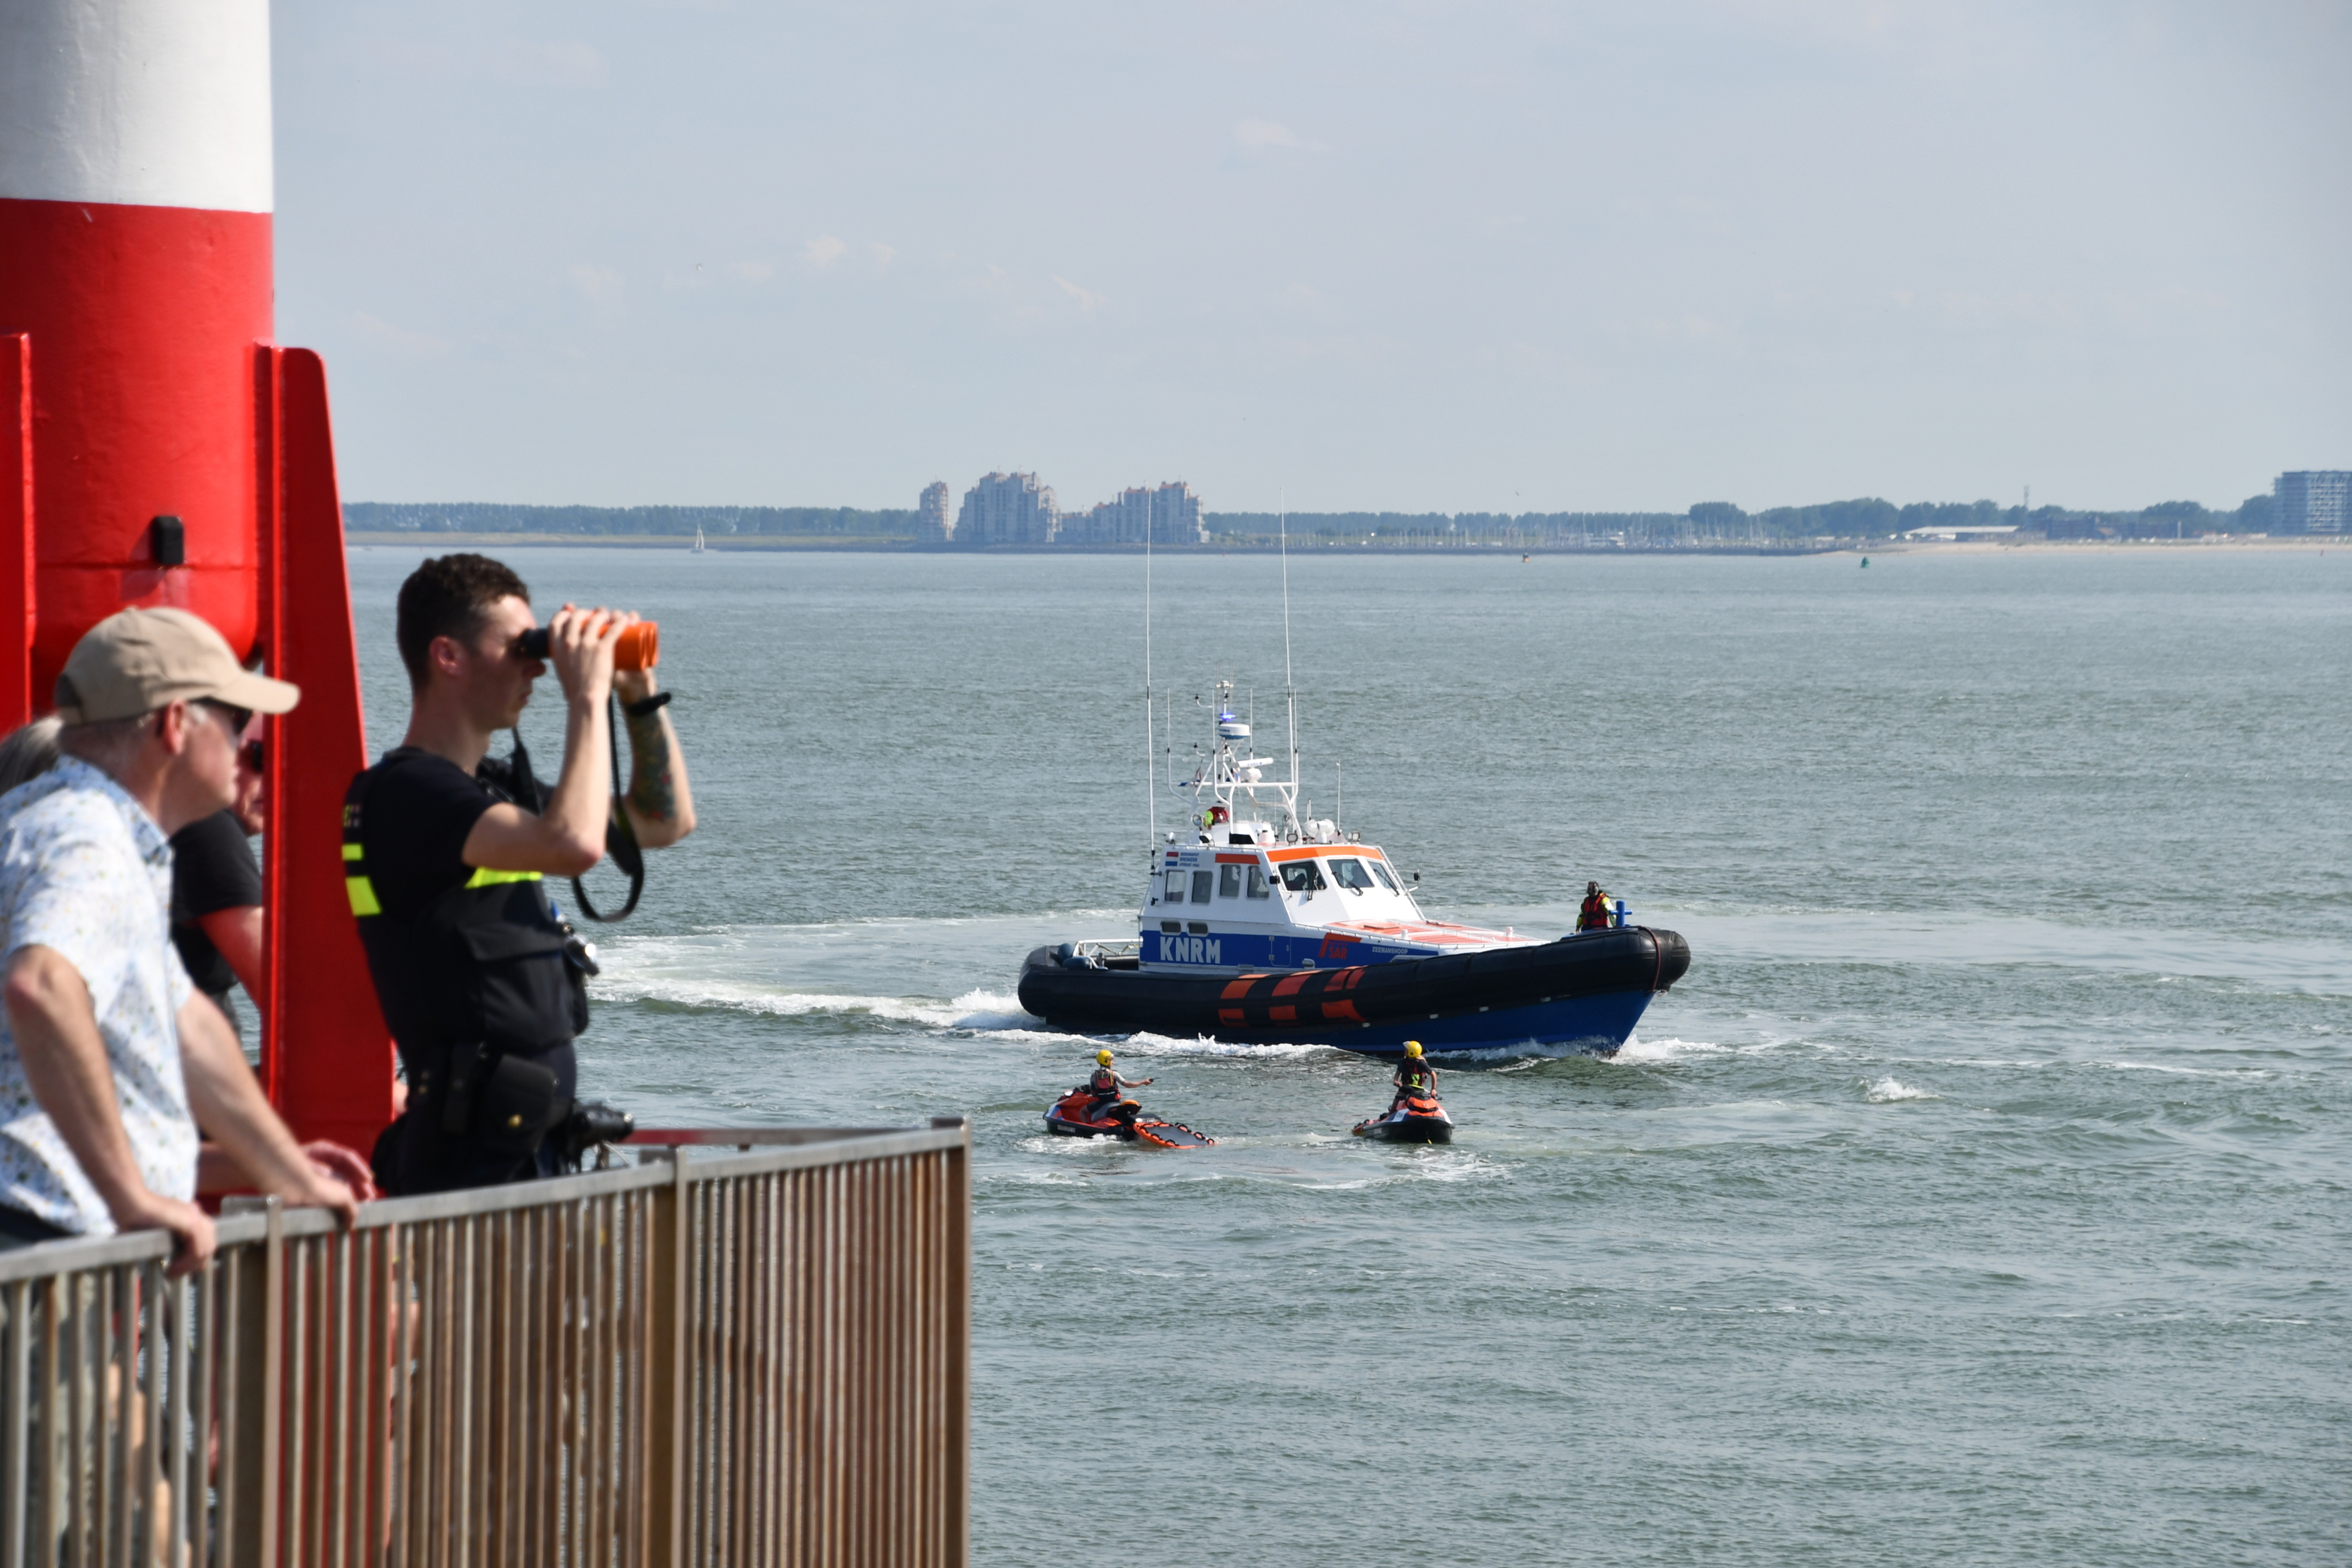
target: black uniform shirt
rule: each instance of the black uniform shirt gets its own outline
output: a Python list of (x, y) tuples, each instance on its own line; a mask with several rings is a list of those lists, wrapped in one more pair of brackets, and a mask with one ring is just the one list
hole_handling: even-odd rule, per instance
[[(474, 872), (463, 860), (463, 847), (478, 820), (494, 804), (517, 800), (528, 810), (537, 805), (511, 788), (514, 773), (504, 759), (485, 758), (477, 775), (469, 775), (447, 759), (417, 747), (400, 747), (385, 755), (370, 787), (362, 834), (371, 877), (379, 904), (386, 915), (404, 921), (413, 918), (439, 895), (465, 883)], [(551, 789), (533, 777), (542, 800)]]
[(449, 760), (419, 748), (402, 747), (386, 754), (369, 787), (362, 829), (369, 876), (383, 913), (403, 923), (413, 919), (436, 898), (467, 882), (473, 873), (461, 858), (464, 845), (477, 821), (498, 800), (482, 783)]
[(173, 853), (173, 938), (194, 987), (218, 999), (237, 984), (236, 972), (198, 923), (203, 916), (232, 909), (260, 906), (264, 894), (262, 880), (244, 829), (232, 811), (225, 810), (184, 827), (170, 840)]

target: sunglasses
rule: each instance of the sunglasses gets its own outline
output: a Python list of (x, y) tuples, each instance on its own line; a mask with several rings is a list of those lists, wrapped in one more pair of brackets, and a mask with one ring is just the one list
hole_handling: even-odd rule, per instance
[(257, 739), (246, 744), (238, 752), (238, 761), (240, 768), (257, 775), (264, 771), (265, 755), (263, 742)]
[(210, 700), (204, 700), (202, 704), (220, 716), (233, 737), (241, 737), (254, 716), (252, 710), (236, 707)]

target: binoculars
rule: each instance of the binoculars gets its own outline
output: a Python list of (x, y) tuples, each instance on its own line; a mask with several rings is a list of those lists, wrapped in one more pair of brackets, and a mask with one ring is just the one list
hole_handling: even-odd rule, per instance
[[(654, 668), (658, 663), (658, 631), (656, 622), (640, 621), (624, 629), (615, 645), (614, 666), (617, 670), (635, 671)], [(525, 658), (546, 659), (550, 650), (550, 632), (542, 626), (522, 633), (517, 642), (517, 651)]]

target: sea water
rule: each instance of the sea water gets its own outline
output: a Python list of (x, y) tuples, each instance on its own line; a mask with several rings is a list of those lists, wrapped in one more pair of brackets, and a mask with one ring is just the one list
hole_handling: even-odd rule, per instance
[[(1158, 722), (1146, 739), (1141, 559), (513, 549), (543, 612), (569, 597), (656, 616), (702, 831), (652, 862), (643, 910), (609, 933), (582, 1080), (647, 1122), (898, 1124), (962, 1113), (976, 1124), (972, 1552), (977, 1563), (2313, 1563), (2352, 1560), (2352, 555), (2189, 549), (1783, 559), (1295, 554), (1290, 622), (1305, 794), (1413, 872), (1433, 915), (1563, 933), (1590, 878), (1692, 943), (1694, 965), (1614, 1061), (1501, 1061), (1445, 1073), (1451, 1148), (1365, 1146), (1346, 1129), (1385, 1100), (1387, 1068), (1330, 1050), (1138, 1037), (1118, 1047), (1147, 1104), (1221, 1140), (1190, 1154), (1047, 1138), (1039, 1113), (1085, 1072), (1093, 1043), (1043, 1031), (1013, 997), (1018, 961), (1039, 942), (1129, 935), (1147, 857), (1147, 758), (1171, 829), (1223, 675), (1273, 755), (1286, 734), (1282, 596), (1271, 557), (1163, 556), (1151, 568)], [(352, 555), (373, 736), (392, 745), (404, 708), (390, 609), (414, 549)], [(544, 773), (556, 769), (562, 713), (550, 679), (526, 728)]]

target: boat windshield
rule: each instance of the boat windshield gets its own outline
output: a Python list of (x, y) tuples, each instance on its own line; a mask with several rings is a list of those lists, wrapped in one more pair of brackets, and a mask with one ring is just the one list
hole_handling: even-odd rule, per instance
[(1334, 858), (1328, 862), (1334, 879), (1341, 887), (1359, 892), (1373, 891), (1375, 883), (1361, 862), (1354, 858)]
[(1322, 891), (1327, 885), (1314, 861), (1303, 860), (1285, 863), (1279, 868), (1284, 888), (1294, 893), (1311, 893)]
[(1377, 860), (1368, 862), (1379, 881), (1391, 892), (1398, 892), (1402, 891), (1385, 865)]

